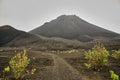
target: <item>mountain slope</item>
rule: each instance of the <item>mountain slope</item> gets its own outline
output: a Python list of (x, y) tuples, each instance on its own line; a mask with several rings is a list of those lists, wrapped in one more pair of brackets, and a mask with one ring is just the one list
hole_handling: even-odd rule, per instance
[(37, 49), (36, 48), (40, 50), (53, 49), (55, 50), (60, 49), (58, 50), (63, 49), (82, 47), (85, 47), (84, 44), (81, 43), (76, 41), (72, 41), (64, 39), (65, 40), (61, 39), (51, 38), (43, 37), (39, 35), (36, 35), (32, 34), (22, 31), (20, 31), (8, 25), (3, 25), (5, 26), (1, 26), (0, 29), (0, 46), (5, 46), (18, 47), (16, 46), (21, 47), (19, 46), (24, 47), (29, 47), (33, 48)]
[(8, 25), (3, 25), (5, 26), (0, 26), (0, 46), (4, 45), (4, 44), (8, 43), (14, 39), (15, 38), (21, 35), (26, 34), (28, 33), (21, 31), (17, 30), (14, 28)]
[(76, 39), (80, 41), (86, 42), (91, 41), (96, 37), (99, 37), (97, 38), (102, 37), (111, 38), (119, 36), (119, 34), (115, 33), (105, 29), (99, 27), (89, 23), (81, 19), (77, 16), (73, 15), (67, 15), (69, 16), (63, 15), (61, 16), (56, 19), (46, 23), (43, 25), (31, 31), (30, 32), (30, 33), (37, 34), (48, 37), (60, 37), (68, 39)]

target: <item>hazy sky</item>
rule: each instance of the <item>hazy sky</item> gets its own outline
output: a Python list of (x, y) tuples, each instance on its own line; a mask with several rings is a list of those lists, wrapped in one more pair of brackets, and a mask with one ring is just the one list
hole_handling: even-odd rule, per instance
[(107, 29), (120, 33), (120, 0), (0, 0), (0, 25), (4, 25), (7, 24), (12, 26), (18, 29), (26, 31), (32, 30), (32, 29), (37, 27), (53, 19), (54, 19), (59, 16), (64, 14), (69, 15), (74, 15), (74, 14), (87, 21), (91, 23)]

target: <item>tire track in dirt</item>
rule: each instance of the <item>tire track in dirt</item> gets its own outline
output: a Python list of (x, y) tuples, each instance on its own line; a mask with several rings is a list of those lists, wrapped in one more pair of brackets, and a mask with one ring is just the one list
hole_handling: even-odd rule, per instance
[[(48, 66), (45, 72), (40, 72), (42, 71), (38, 72), (38, 75), (41, 75), (36, 77), (39, 77), (37, 78), (41, 77), (41, 80), (90, 80), (88, 79), (82, 79), (83, 77), (83, 75), (82, 75), (75, 69), (67, 62), (62, 58), (55, 54), (47, 52), (43, 53), (42, 54), (42, 55), (51, 57), (53, 60), (53, 66)], [(34, 51), (34, 57), (37, 57), (38, 58), (42, 56), (38, 54), (40, 54), (40, 52), (38, 51)]]
[(55, 76), (51, 79), (54, 80), (82, 80), (78, 71), (75, 69), (63, 59), (56, 55), (54, 54), (48, 53), (45, 55), (51, 55), (53, 59), (54, 63), (54, 65), (52, 69), (52, 74)]

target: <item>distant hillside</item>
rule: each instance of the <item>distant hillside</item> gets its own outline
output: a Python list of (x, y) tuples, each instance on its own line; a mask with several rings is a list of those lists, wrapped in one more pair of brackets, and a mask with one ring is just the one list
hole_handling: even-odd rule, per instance
[(63, 15), (61, 16), (60, 16), (56, 19), (46, 23), (44, 25), (40, 26), (37, 28), (31, 31), (30, 32), (30, 33), (35, 34), (37, 34), (48, 37), (59, 37), (69, 39), (75, 39), (80, 41), (85, 42), (91, 41), (95, 39), (101, 39), (99, 38), (105, 39), (103, 38), (107, 39), (111, 39), (111, 38), (119, 36), (119, 34), (113, 32), (99, 27), (89, 23), (83, 20), (77, 16), (75, 15)]
[(23, 31), (20, 31), (8, 25), (3, 25), (5, 26), (1, 26), (0, 29), (0, 46), (4, 46), (17, 47), (17, 46), (20, 47), (20, 46), (23, 47), (27, 47), (36, 48), (40, 50), (53, 49), (55, 50), (60, 49), (58, 50), (63, 49), (77, 48), (80, 47), (78, 48), (82, 47), (81, 48), (85, 47), (85, 44), (83, 44), (77, 41), (67, 40), (52, 38), (43, 37), (38, 35), (31, 34)]
[(14, 28), (8, 25), (3, 25), (5, 26), (0, 26), (0, 46), (1, 46), (11, 41), (15, 38), (21, 35), (26, 34), (28, 33), (21, 31), (17, 30)]

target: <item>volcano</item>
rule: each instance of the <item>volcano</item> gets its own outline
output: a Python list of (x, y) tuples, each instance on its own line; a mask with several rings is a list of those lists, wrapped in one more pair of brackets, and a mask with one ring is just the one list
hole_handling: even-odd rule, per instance
[(30, 32), (30, 33), (35, 34), (36, 34), (48, 37), (59, 37), (67, 39), (73, 39), (78, 40), (83, 42), (87, 42), (91, 41), (95, 39), (107, 39), (105, 38), (109, 39), (119, 36), (120, 36), (120, 35), (116, 33), (105, 29), (92, 24), (87, 22), (87, 21), (84, 20), (75, 15), (63, 15), (61, 16), (60, 16), (56, 19), (49, 22), (47, 22), (41, 26), (40, 26), (37, 28), (31, 31)]

